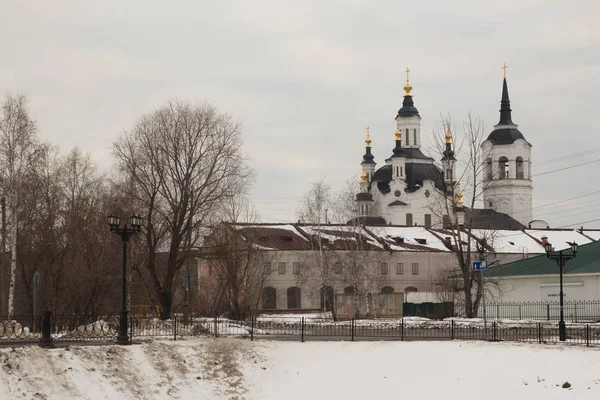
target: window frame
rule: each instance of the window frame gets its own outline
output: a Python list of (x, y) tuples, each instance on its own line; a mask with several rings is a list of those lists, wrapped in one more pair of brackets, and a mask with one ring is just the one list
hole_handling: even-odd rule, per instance
[(404, 263), (396, 263), (396, 275), (404, 275)]
[(265, 275), (268, 275), (272, 273), (273, 271), (272, 267), (272, 263), (268, 262), (265, 262), (264, 264), (263, 271)]
[(386, 262), (382, 262), (380, 265), (380, 269), (381, 275), (389, 275), (389, 264)]
[(411, 269), (412, 271), (412, 275), (419, 275), (419, 263), (412, 263)]
[(300, 274), (300, 262), (293, 262), (293, 266), (292, 264), (293, 270), (293, 274)]
[(284, 262), (278, 262), (278, 274), (281, 275), (285, 275), (286, 273), (286, 263)]

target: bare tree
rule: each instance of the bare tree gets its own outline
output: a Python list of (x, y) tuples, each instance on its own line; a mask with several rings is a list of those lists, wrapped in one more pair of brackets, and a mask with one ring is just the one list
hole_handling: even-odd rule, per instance
[[(450, 266), (441, 276), (437, 286), (454, 292), (459, 291), (463, 297), (465, 317), (476, 317), (482, 296), (480, 274), (473, 271), (471, 266), (473, 261), (486, 259), (493, 249), (487, 242), (487, 237), (478, 237), (473, 234), (474, 209), (483, 196), (484, 185), (481, 178), (485, 170), (485, 156), (481, 154), (481, 144), (485, 139), (484, 135), (485, 129), (483, 121), (469, 113), (466, 121), (462, 125), (463, 136), (459, 142), (458, 148), (452, 149), (452, 141), (456, 142), (456, 129), (454, 138), (451, 134), (451, 118), (442, 118), (441, 125), (434, 132), (434, 136), (438, 138), (437, 145), (439, 153), (447, 157), (447, 150), (456, 151), (457, 158), (462, 161), (460, 173), (454, 175), (449, 183), (447, 174), (444, 189), (445, 193), (437, 197), (436, 201), (432, 205), (432, 212), (438, 216), (440, 220), (444, 220), (445, 233), (451, 238), (451, 248), (456, 260), (456, 267)], [(454, 283), (448, 287), (448, 271), (457, 272), (452, 278)], [(464, 196), (468, 199), (466, 207), (463, 202)]]
[[(147, 222), (144, 232), (147, 255), (146, 268), (151, 277), (153, 288), (161, 308), (161, 319), (170, 318), (173, 302), (174, 282), (186, 259), (199, 244), (203, 234), (221, 203), (233, 193), (241, 183), (247, 181), (252, 175), (244, 160), (240, 127), (230, 116), (220, 113), (214, 106), (203, 104), (195, 106), (179, 101), (168, 103), (156, 111), (141, 118), (129, 132), (124, 133), (114, 145), (113, 150), (121, 176), (119, 182), (120, 186), (140, 209)], [(163, 265), (157, 261), (157, 254), (162, 251), (166, 252), (167, 258)]]
[(17, 258), (18, 206), (22, 191), (21, 181), (30, 168), (35, 154), (37, 139), (37, 125), (29, 116), (27, 105), (27, 99), (24, 95), (14, 96), (8, 95), (2, 106), (2, 118), (0, 122), (0, 174), (3, 192), (8, 200), (8, 208), (11, 220), (11, 232), (10, 236), (11, 252), (11, 264), (8, 303), (8, 313), (10, 317), (14, 314), (15, 282), (16, 278)]

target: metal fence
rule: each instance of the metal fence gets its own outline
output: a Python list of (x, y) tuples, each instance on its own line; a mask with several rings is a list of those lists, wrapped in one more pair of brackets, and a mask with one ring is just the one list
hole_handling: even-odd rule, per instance
[[(530, 320), (547, 321), (559, 321), (560, 311), (560, 306), (559, 302), (507, 302), (503, 303), (495, 303), (486, 305), (486, 318), (495, 319)], [(595, 300), (593, 301), (565, 301), (563, 309), (565, 321), (576, 322), (600, 322), (600, 301)], [(478, 310), (479, 317), (483, 318), (483, 310), (481, 305)]]
[[(559, 343), (558, 324), (553, 321), (536, 322), (499, 320), (485, 324), (480, 320), (474, 320), (454, 318), (440, 321), (409, 317), (385, 320), (368, 320), (354, 319), (343, 321), (334, 321), (330, 318), (273, 315), (252, 317), (239, 321), (220, 317), (204, 318), (185, 318), (177, 317), (164, 321), (152, 318), (129, 317), (129, 335), (132, 343), (153, 339), (165, 339), (176, 340), (199, 337), (234, 337), (251, 339), (292, 340), (304, 341), (315, 340), (345, 340), (349, 341), (372, 340), (477, 340), (548, 343)], [(50, 314), (34, 318), (0, 318), (0, 345), (36, 343), (48, 347), (58, 343), (116, 343), (118, 334), (118, 316), (108, 316), (92, 321), (83, 321), (64, 317), (52, 319)], [(582, 344), (589, 346), (600, 345), (600, 324), (567, 322), (567, 343)]]

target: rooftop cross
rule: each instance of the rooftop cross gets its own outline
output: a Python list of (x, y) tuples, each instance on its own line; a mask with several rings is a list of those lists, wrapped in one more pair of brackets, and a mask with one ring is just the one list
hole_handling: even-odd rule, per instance
[(504, 70), (504, 77), (506, 80), (506, 70), (508, 67), (505, 62), (501, 68)]

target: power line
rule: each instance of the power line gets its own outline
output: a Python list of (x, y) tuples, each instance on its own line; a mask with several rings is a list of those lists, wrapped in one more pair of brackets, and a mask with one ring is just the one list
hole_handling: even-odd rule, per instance
[(565, 170), (577, 167), (594, 163), (599, 162), (600, 162), (600, 159), (596, 159), (598, 160), (595, 160), (584, 163), (574, 165), (565, 167), (558, 169), (544, 172), (533, 175), (535, 177), (536, 177), (548, 174)]
[(550, 159), (534, 163), (533, 164), (537, 166), (542, 165), (548, 164), (573, 158), (587, 155), (598, 152), (600, 151), (600, 148), (595, 148), (597, 149), (593, 149), (578, 153), (575, 153), (561, 157), (557, 158)]

